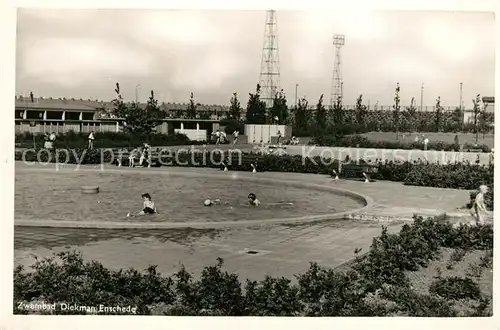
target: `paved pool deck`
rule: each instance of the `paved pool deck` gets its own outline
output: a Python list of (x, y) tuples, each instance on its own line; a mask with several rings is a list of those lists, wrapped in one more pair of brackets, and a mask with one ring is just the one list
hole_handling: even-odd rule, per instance
[[(262, 279), (266, 275), (291, 277), (295, 274), (304, 272), (313, 261), (332, 268), (339, 266), (355, 257), (354, 250), (362, 247), (362, 253), (367, 251), (374, 237), (380, 234), (382, 225), (386, 225), (391, 233), (398, 231), (404, 222), (398, 220), (409, 220), (414, 213), (430, 216), (453, 211), (465, 204), (468, 198), (468, 192), (459, 190), (405, 186), (399, 183), (381, 181), (370, 183), (354, 181), (335, 181), (324, 175), (265, 172), (256, 174), (237, 172), (238, 176), (255, 176), (277, 180), (291, 180), (320, 185), (333, 186), (372, 197), (373, 204), (369, 209), (354, 215), (352, 219), (342, 219), (301, 223), (263, 223), (213, 228), (113, 229), (52, 228), (15, 226), (14, 264), (28, 266), (34, 262), (33, 256), (44, 257), (60, 251), (76, 250), (82, 253), (85, 259), (102, 262), (104, 266), (116, 269), (132, 267), (143, 270), (152, 264), (158, 265), (158, 270), (165, 274), (172, 274), (183, 265), (197, 276), (205, 266), (215, 263), (218, 257), (224, 258), (226, 270), (237, 272), (241, 279)], [(142, 172), (183, 173), (187, 172), (211, 175), (222, 175), (229, 173), (205, 168), (163, 168), (137, 169), (106, 167), (102, 170), (119, 171), (130, 173)], [(28, 165), (16, 162), (16, 175), (22, 175), (22, 171), (55, 171), (55, 165)], [(101, 171), (101, 166), (81, 166), (80, 171)], [(75, 171), (75, 166), (66, 166), (63, 171)]]

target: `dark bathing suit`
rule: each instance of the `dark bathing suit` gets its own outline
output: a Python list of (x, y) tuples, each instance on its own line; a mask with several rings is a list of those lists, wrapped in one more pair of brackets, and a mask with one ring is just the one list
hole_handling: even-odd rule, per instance
[(143, 212), (146, 214), (154, 214), (155, 212), (155, 210), (149, 207), (147, 207), (143, 209)]

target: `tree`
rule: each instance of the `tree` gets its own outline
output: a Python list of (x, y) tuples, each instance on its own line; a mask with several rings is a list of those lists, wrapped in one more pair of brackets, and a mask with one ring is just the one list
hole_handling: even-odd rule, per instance
[(488, 121), (488, 114), (486, 111), (486, 106), (485, 108), (484, 106), (482, 111), (480, 111), (478, 120), (479, 130), (483, 135), (483, 140), (485, 137), (485, 135), (488, 131), (490, 127)]
[(479, 143), (478, 142), (479, 127), (479, 116), (481, 111), (480, 108), (480, 94), (477, 94), (476, 98), (472, 100), (473, 104), (473, 120), (475, 133), (476, 135), (475, 140), (475, 144)]
[(440, 132), (442, 128), (442, 120), (443, 118), (442, 107), (440, 103), (440, 96), (438, 96), (438, 98), (436, 100), (435, 119), (435, 128), (437, 132)]
[(249, 93), (249, 99), (247, 105), (246, 119), (248, 124), (266, 124), (266, 106), (265, 102), (261, 101), (260, 98), (261, 87), (258, 83), (255, 94)]
[(270, 122), (275, 122), (275, 118), (278, 118), (277, 124), (285, 124), (288, 117), (288, 109), (286, 97), (282, 89), (278, 94), (277, 92), (273, 101), (273, 105), (271, 109), (270, 108), (269, 116), (271, 120)]
[(136, 101), (129, 104), (124, 104), (120, 91), (119, 83), (116, 83), (116, 87), (115, 91), (117, 96), (113, 101), (113, 113), (119, 118), (124, 118), (124, 131), (133, 134), (145, 134), (149, 135), (155, 131), (155, 127), (159, 125), (160, 121), (166, 117), (166, 112), (160, 109), (157, 101), (154, 96), (154, 92), (152, 91), (145, 108), (143, 110)]
[(416, 124), (416, 118), (417, 108), (415, 104), (415, 99), (416, 98), (412, 97), (411, 102), (409, 107), (406, 107), (406, 113), (405, 111), (406, 120), (408, 124), (409, 131), (413, 131), (414, 128)]
[(365, 124), (365, 121), (367, 113), (367, 108), (364, 104), (363, 106), (362, 99), (363, 95), (362, 94), (357, 98), (355, 112), (356, 110), (356, 120), (358, 124), (363, 125)]
[(239, 100), (237, 96), (237, 93), (233, 93), (233, 95), (230, 101), (231, 104), (229, 110), (229, 117), (230, 119), (239, 120), (241, 119), (241, 105)]
[(187, 116), (187, 118), (194, 119), (196, 118), (197, 112), (197, 106), (194, 99), (194, 95), (192, 91), (190, 95), (190, 100), (186, 114)]
[(454, 130), (457, 131), (462, 127), (463, 123), (463, 110), (460, 108), (462, 107), (456, 107), (452, 114), (452, 123), (453, 121)]
[(342, 102), (342, 96), (338, 96), (335, 103), (334, 102), (333, 111), (334, 123), (335, 125), (339, 125), (343, 124), (344, 120), (344, 112)]
[(399, 81), (395, 90), (394, 104), (393, 107), (393, 119), (396, 129), (396, 139), (399, 139), (399, 135), (400, 115), (400, 98), (399, 94), (400, 90)]
[(301, 136), (306, 135), (309, 124), (309, 120), (308, 101), (304, 98), (300, 98), (298, 102), (297, 106), (294, 111), (294, 125), (293, 129), (294, 135)]
[(327, 124), (327, 114), (325, 106), (323, 104), (323, 93), (320, 97), (316, 106), (315, 115), (315, 136), (320, 138), (324, 136), (326, 132)]

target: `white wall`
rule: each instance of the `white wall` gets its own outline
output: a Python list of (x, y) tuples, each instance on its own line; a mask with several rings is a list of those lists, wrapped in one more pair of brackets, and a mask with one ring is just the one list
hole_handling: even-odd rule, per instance
[(174, 132), (176, 133), (185, 134), (190, 140), (197, 141), (206, 141), (207, 139), (207, 130), (186, 129), (175, 129)]
[(322, 156), (327, 158), (340, 159), (344, 160), (348, 155), (351, 160), (363, 159), (367, 161), (379, 159), (391, 161), (391, 160), (412, 161), (420, 159), (427, 160), (432, 163), (438, 161), (441, 163), (447, 163), (467, 161), (474, 163), (479, 155), (480, 164), (488, 164), (490, 159), (490, 153), (455, 152), (449, 151), (435, 151), (413, 150), (389, 149), (352, 148), (332, 147), (300, 146), (287, 146), (287, 153), (293, 155), (300, 155), (309, 157)]
[(281, 132), (283, 138), (287, 137), (287, 138), (291, 137), (291, 133), (292, 129), (291, 126), (281, 125), (264, 125), (247, 124), (245, 127), (245, 134), (247, 138), (247, 143), (260, 143), (261, 140), (265, 143), (271, 143), (271, 137), (277, 137), (278, 130)]

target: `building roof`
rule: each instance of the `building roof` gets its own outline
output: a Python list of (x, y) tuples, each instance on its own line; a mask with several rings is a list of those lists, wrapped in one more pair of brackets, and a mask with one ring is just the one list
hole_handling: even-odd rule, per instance
[(92, 111), (97, 109), (96, 102), (80, 100), (64, 99), (42, 98), (36, 98), (32, 103), (30, 98), (22, 97), (16, 97), (15, 102), (16, 108), (45, 109), (77, 110), (82, 111)]
[(495, 98), (493, 97), (484, 96), (483, 98), (482, 96), (482, 102), (485, 103), (495, 103)]
[[(29, 97), (28, 97), (17, 96), (15, 100), (15, 104), (16, 108), (46, 109), (63, 110), (94, 111), (102, 110), (103, 109), (108, 111), (113, 109), (113, 102), (110, 101), (106, 102), (98, 100), (67, 98), (45, 98), (43, 97), (35, 98), (33, 103)], [(167, 103), (163, 102), (159, 104), (160, 109), (166, 111), (187, 110), (190, 104), (186, 103)], [(229, 110), (229, 106), (225, 105), (211, 105), (197, 104), (197, 111), (220, 111), (224, 112)], [(144, 108), (147, 103), (140, 103), (140, 107)]]

